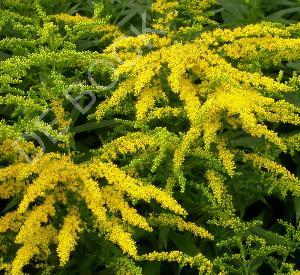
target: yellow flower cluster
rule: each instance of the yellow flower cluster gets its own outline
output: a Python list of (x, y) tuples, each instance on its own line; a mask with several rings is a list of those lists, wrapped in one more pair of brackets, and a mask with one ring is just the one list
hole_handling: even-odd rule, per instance
[(60, 259), (60, 262), (62, 266), (66, 264), (69, 259), (71, 251), (75, 249), (75, 247), (78, 237), (78, 232), (79, 234), (82, 230), (80, 226), (80, 214), (76, 208), (74, 208), (69, 211), (69, 213), (64, 219), (63, 225), (60, 231), (59, 230), (58, 238), (57, 253)]
[(261, 168), (264, 168), (271, 172), (275, 173), (282, 176), (284, 179), (291, 180), (296, 180), (297, 178), (292, 174), (286, 168), (279, 164), (274, 161), (271, 160), (266, 157), (253, 153), (247, 153), (249, 154), (244, 154), (244, 160), (249, 160), (253, 162), (253, 164)]
[(150, 217), (150, 222), (159, 225), (169, 226), (173, 226), (179, 230), (180, 231), (188, 231), (192, 232), (195, 236), (197, 236), (211, 240), (213, 239), (213, 236), (205, 229), (191, 222), (187, 222), (183, 219), (181, 217), (170, 214), (161, 214), (157, 217), (153, 216)]
[(111, 186), (107, 186), (102, 188), (102, 198), (104, 202), (111, 212), (120, 212), (122, 216), (123, 221), (127, 222), (131, 225), (136, 226), (143, 229), (147, 231), (152, 231), (152, 229), (147, 222), (146, 218), (138, 214), (137, 210), (129, 206), (129, 205), (124, 199), (122, 192), (118, 191), (117, 191)]
[(191, 144), (195, 143), (199, 138), (201, 133), (201, 129), (198, 127), (191, 127), (185, 135), (182, 140), (181, 143), (175, 151), (173, 160), (174, 166), (174, 173), (176, 176), (181, 186), (182, 190), (184, 190), (184, 187), (186, 182), (184, 176), (182, 172), (182, 168), (185, 158), (188, 154), (190, 150)]
[(123, 85), (116, 90), (113, 94), (109, 101), (104, 101), (101, 109), (99, 107), (93, 115), (94, 116), (99, 120), (103, 118), (107, 112), (111, 110), (111, 108), (112, 108), (121, 104), (122, 100), (126, 99), (133, 87), (132, 83), (134, 82), (130, 80), (128, 81), (123, 82)]
[(157, 0), (152, 6), (152, 10), (163, 15), (162, 18), (159, 18), (154, 26), (157, 30), (164, 31), (170, 31), (170, 23), (177, 17), (178, 13), (177, 9), (179, 8), (179, 2), (177, 1), (173, 1)]
[(35, 255), (44, 253), (47, 255), (50, 253), (49, 244), (55, 240), (56, 232), (55, 228), (51, 225), (46, 226), (42, 226), (42, 222), (47, 224), (49, 217), (53, 217), (55, 213), (55, 209), (53, 205), (54, 201), (53, 196), (48, 196), (43, 204), (34, 208), (27, 216), (24, 223), (20, 229), (15, 239), (16, 243), (22, 244), (22, 245), (17, 252), (15, 257), (11, 264), (11, 274), (16, 275), (23, 274), (22, 269)]
[(97, 34), (97, 35), (101, 34), (101, 36), (100, 41), (113, 40), (111, 39), (117, 38), (121, 36), (121, 33), (118, 27), (113, 25), (107, 24), (106, 20), (94, 18), (91, 18), (87, 17), (77, 14), (74, 16), (65, 13), (61, 13), (59, 14), (55, 14), (50, 17), (56, 21), (57, 21), (73, 27), (73, 30), (77, 31), (81, 31), (85, 30), (85, 32), (91, 32), (91, 34)]
[[(0, 144), (0, 159), (4, 161), (8, 161), (9, 163), (20, 162), (26, 161), (26, 155), (24, 154), (31, 155), (33, 155), (41, 153), (41, 151), (38, 147), (37, 149), (32, 142), (26, 142), (22, 140), (18, 140), (6, 139)], [(17, 151), (21, 149), (25, 153), (21, 154)]]
[[(119, 246), (123, 252), (136, 257), (138, 253), (135, 242), (132, 237), (130, 227), (137, 227), (150, 232), (153, 230), (145, 217), (138, 213), (131, 203), (131, 201), (143, 200), (147, 202), (154, 200), (163, 208), (173, 212), (173, 216), (162, 216), (164, 225), (175, 226), (182, 231), (191, 231), (196, 235), (212, 239), (212, 235), (204, 229), (186, 221), (180, 217), (186, 215), (186, 211), (182, 208), (170, 194), (157, 187), (145, 183), (141, 180), (131, 177), (111, 162), (102, 162), (100, 156), (87, 163), (76, 165), (72, 162), (71, 156), (61, 155), (57, 153), (47, 153), (33, 163), (19, 163), (0, 169), (0, 180), (5, 181), (10, 178), (10, 183), (19, 182), (24, 182), (25, 194), (17, 210), (8, 213), (1, 219), (0, 232), (4, 233), (10, 230), (16, 232), (15, 242), (22, 245), (17, 252), (15, 258), (10, 265), (12, 274), (21, 274), (23, 267), (27, 264), (37, 255), (47, 256), (50, 252), (49, 247), (51, 243), (57, 244), (57, 252), (61, 265), (65, 265), (76, 245), (78, 236), (84, 229), (80, 216), (80, 210), (73, 204), (80, 200), (84, 200), (87, 207), (93, 215), (96, 228), (109, 240)], [(135, 134), (128, 135), (105, 146), (111, 152), (103, 159), (114, 158), (120, 153), (134, 152), (147, 146), (155, 146), (155, 141), (153, 137), (145, 134), (137, 133), (135, 141), (131, 139)], [(61, 220), (57, 221), (61, 228), (55, 228), (53, 222), (61, 216), (56, 214), (56, 204), (58, 202), (68, 208), (68, 214)], [(135, 142), (138, 138), (144, 138), (144, 144)]]
[(186, 211), (169, 195), (162, 190), (158, 188), (153, 185), (146, 185), (142, 182), (129, 176), (115, 165), (111, 163), (106, 163), (98, 162), (96, 159), (93, 163), (89, 164), (87, 168), (91, 174), (97, 177), (103, 177), (118, 190), (122, 192), (127, 193), (131, 198), (136, 199), (140, 199), (149, 202), (153, 199), (160, 203), (162, 207), (170, 210), (176, 213), (181, 215), (185, 215)]
[(110, 221), (103, 225), (103, 229), (107, 231), (107, 235), (109, 240), (114, 243), (118, 244), (122, 250), (123, 253), (128, 254), (131, 256), (136, 256), (137, 254), (137, 247), (135, 242), (132, 238), (132, 235), (128, 232), (127, 232), (123, 226), (116, 222)]
[(25, 163), (16, 163), (15, 165), (9, 166), (2, 169), (1, 168), (0, 177), (0, 188), (1, 192), (0, 194), (0, 198), (5, 199), (7, 199), (16, 195), (17, 194), (21, 193), (26, 187), (26, 182), (25, 180), (32, 172)]
[(35, 230), (35, 234), (27, 237), (29, 241), (24, 244), (17, 252), (15, 257), (11, 265), (11, 275), (19, 275), (23, 274), (22, 269), (25, 265), (29, 263), (32, 258), (36, 255), (40, 255), (45, 253), (46, 255), (50, 255), (49, 245), (55, 237), (57, 232), (52, 226), (47, 226), (49, 227), (41, 228), (40, 226), (39, 230)]
[(235, 166), (234, 159), (235, 155), (228, 149), (225, 146), (224, 142), (220, 141), (218, 145), (217, 144), (217, 148), (219, 152), (219, 156), (222, 161), (225, 168), (226, 169), (229, 176), (233, 176), (235, 172)]
[(268, 188), (271, 192), (274, 188), (278, 188), (282, 194), (286, 194), (288, 190), (296, 196), (300, 196), (300, 183), (299, 179), (284, 167), (276, 162), (265, 156), (260, 155), (253, 153), (247, 153), (249, 154), (242, 153), (244, 161), (248, 161), (252, 162), (255, 167), (266, 169), (273, 177), (273, 184)]
[(212, 170), (208, 170), (210, 171), (207, 171), (206, 175), (210, 189), (211, 189), (218, 205), (221, 207), (230, 211), (233, 211), (234, 207), (233, 206), (232, 198), (228, 193), (227, 189), (224, 183), (218, 174), (218, 173)]
[[(279, 24), (262, 23), (231, 29), (204, 30), (207, 24), (214, 24), (209, 18), (208, 8), (215, 4), (216, 0), (157, 0), (151, 8), (158, 17), (153, 27), (161, 32), (133, 37), (122, 37), (118, 27), (107, 25), (107, 19), (88, 18), (80, 15), (59, 14), (48, 16), (42, 11), (38, 1), (34, 1), (42, 18), (36, 28), (34, 20), (9, 11), (4, 12), (7, 20), (12, 17), (25, 23), (15, 27), (35, 34), (38, 40), (15, 39), (0, 42), (13, 52), (12, 57), (0, 62), (0, 81), (10, 94), (0, 97), (0, 105), (17, 106), (14, 115), (25, 114), (27, 118), (13, 125), (0, 120), (0, 186), (0, 199), (16, 199), (16, 206), (6, 211), (0, 218), (0, 252), (6, 253), (13, 241), (14, 255), (0, 262), (0, 270), (5, 269), (9, 274), (20, 275), (27, 264), (38, 262), (47, 262), (34, 267), (52, 271), (46, 260), (56, 252), (61, 266), (65, 266), (72, 256), (79, 239), (85, 231), (95, 233), (114, 244), (123, 254), (124, 264), (117, 274), (133, 273), (124, 269), (135, 261), (160, 261), (175, 262), (197, 268), (200, 274), (214, 274), (215, 263), (202, 254), (191, 256), (178, 251), (156, 251), (140, 256), (136, 238), (138, 234), (150, 234), (156, 227), (169, 228), (211, 241), (216, 239), (206, 227), (187, 220), (188, 213), (174, 197), (186, 198), (173, 187), (179, 183), (182, 193), (185, 189), (208, 201), (210, 222), (225, 229), (246, 231), (246, 225), (235, 213), (235, 191), (230, 184), (244, 179), (243, 167), (255, 169), (271, 192), (276, 188), (283, 196), (289, 191), (300, 197), (300, 180), (276, 161), (276, 153), (299, 150), (300, 134), (292, 134), (286, 137), (276, 131), (276, 126), (285, 123), (300, 126), (300, 108), (285, 100), (298, 91), (299, 77), (295, 74), (289, 81), (283, 82), (286, 76), (282, 70), (278, 76), (265, 75), (265, 69), (300, 59), (300, 23), (285, 27)], [(55, 153), (42, 154), (32, 143), (13, 140), (26, 131), (52, 130), (53, 135), (60, 135), (46, 123), (33, 124), (31, 112), (38, 113), (50, 102), (60, 132), (73, 124), (64, 106), (70, 103), (63, 100), (67, 82), (83, 75), (94, 61), (105, 56), (119, 63), (114, 73), (119, 85), (102, 94), (105, 98), (90, 116), (101, 122), (106, 116), (125, 115), (124, 125), (118, 122), (115, 131), (109, 132), (103, 146), (84, 155)], [(28, 93), (37, 90), (46, 100), (27, 97), (22, 94), (22, 82), (33, 68), (42, 68), (52, 66), (52, 72), (42, 84), (32, 87)], [(102, 41), (117, 38), (104, 52), (76, 51), (77, 43), (87, 36)], [(242, 139), (251, 141), (244, 147), (255, 152), (245, 153), (236, 144)], [(13, 49), (19, 42), (24, 46), (24, 55), (15, 55)], [(4, 0), (5, 5), (22, 6), (22, 1)], [(71, 69), (77, 72), (70, 77), (62, 73)], [(75, 90), (89, 87), (83, 80)], [(66, 145), (70, 150), (70, 137), (66, 135)], [(28, 49), (40, 44), (37, 52)], [(37, 157), (28, 164), (28, 156)], [(261, 148), (256, 153), (256, 141)], [(63, 25), (65, 38), (60, 33)], [(142, 271), (133, 265), (132, 270)], [(143, 207), (136, 209), (141, 202)], [(100, 71), (104, 68), (95, 66)]]
[(182, 33), (187, 33), (199, 28), (208, 23), (213, 24), (217, 24), (208, 18), (210, 14), (205, 11), (217, 2), (214, 0), (157, 0), (152, 4), (152, 10), (156, 13), (160, 15), (153, 26), (156, 30), (167, 32), (172, 36), (176, 36), (176, 32), (174, 30), (174, 24), (178, 24), (176, 27), (177, 32)]
[(237, 39), (230, 44), (226, 44), (219, 49), (220, 53), (224, 52), (225, 55), (231, 58), (240, 60), (244, 63), (248, 63), (254, 60), (261, 63), (263, 67), (268, 67), (269, 64), (277, 64), (283, 61), (287, 61), (294, 60), (299, 56), (300, 46), (300, 39), (294, 39), (292, 38), (288, 39), (277, 37), (267, 36), (269, 37), (249, 37)]
[(165, 94), (163, 94), (161, 90), (158, 90), (154, 88), (145, 88), (150, 90), (147, 91), (147, 92), (140, 94), (136, 104), (136, 117), (137, 121), (143, 121), (147, 116), (148, 111), (154, 108), (157, 100), (161, 98), (165, 98), (166, 97)]
[[(71, 190), (78, 185), (77, 180), (78, 180), (78, 176), (76, 172), (77, 168), (70, 160), (70, 156), (63, 156), (61, 157), (57, 154), (48, 154), (43, 158), (41, 159), (35, 167), (31, 164), (27, 165), (27, 170), (32, 169), (36, 173), (40, 173), (39, 177), (30, 184), (27, 189), (23, 199), (19, 206), (19, 211), (24, 212), (26, 211), (30, 203), (34, 202), (39, 196), (44, 196), (47, 191), (53, 190), (57, 187), (59, 183), (63, 184), (67, 184)], [(44, 169), (47, 168), (47, 170)]]
[(69, 128), (71, 123), (71, 120), (67, 118), (67, 116), (65, 111), (62, 105), (63, 104), (62, 100), (54, 100), (52, 103), (52, 110), (55, 115), (57, 124), (58, 124), (59, 128), (59, 130), (65, 130)]
[[(104, 207), (105, 199), (104, 201), (105, 194), (102, 193), (98, 183), (90, 179), (85, 178), (84, 182), (84, 186), (80, 192), (82, 197), (84, 198), (86, 202), (88, 207), (97, 219), (96, 222), (97, 227), (106, 234), (108, 239), (114, 243), (118, 244), (120, 246), (124, 253), (128, 253), (130, 255), (137, 255), (137, 250), (135, 244), (129, 232), (126, 232), (119, 223), (115, 220), (108, 220), (106, 213), (106, 208)], [(137, 215), (133, 210), (128, 214), (132, 214), (133, 211), (135, 216), (131, 217), (126, 217), (126, 221), (132, 221)]]
[(147, 146), (152, 147), (156, 145), (156, 141), (154, 137), (149, 134), (138, 132), (134, 133), (129, 133), (126, 135), (116, 139), (109, 143), (104, 145), (101, 149), (101, 160), (106, 161), (112, 161), (116, 159), (118, 155), (124, 155), (130, 153), (130, 154), (134, 154), (139, 150), (143, 151), (145, 150)]
[[(215, 147), (217, 154), (229, 176), (233, 176), (235, 172), (235, 153), (230, 148), (230, 134), (240, 131), (255, 138), (262, 138), (284, 151), (288, 149), (286, 140), (278, 136), (276, 132), (266, 127), (266, 122), (300, 124), (299, 107), (282, 100), (284, 93), (295, 93), (295, 87), (287, 82), (282, 83), (276, 79), (263, 75), (262, 70), (249, 71), (236, 67), (231, 63), (229, 58), (234, 58), (234, 49), (241, 54), (235, 58), (250, 58), (254, 59), (259, 58), (270, 65), (275, 65), (280, 61), (294, 61), (298, 59), (299, 45), (299, 39), (290, 39), (296, 32), (295, 28), (284, 28), (275, 24), (267, 23), (262, 23), (229, 30), (218, 29), (206, 32), (193, 42), (184, 44), (178, 43), (154, 49), (145, 55), (135, 53), (117, 68), (116, 75), (126, 77), (112, 96), (98, 106), (95, 115), (97, 120), (101, 120), (107, 113), (111, 113), (130, 97), (134, 96), (136, 100), (136, 121), (147, 124), (150, 120), (162, 118), (166, 115), (188, 119), (190, 126), (174, 154), (174, 171), (183, 189), (185, 183), (184, 174), (181, 168), (187, 155), (191, 153), (191, 146), (199, 146), (196, 142), (200, 140), (204, 143), (204, 150), (208, 151)], [(124, 45), (121, 40), (116, 48), (115, 54), (123, 60), (124, 56), (121, 49)], [(173, 110), (170, 106), (171, 97), (178, 97), (180, 105)], [(137, 37), (137, 49), (145, 44), (141, 37)], [(158, 1), (155, 7), (160, 11), (164, 1)], [(271, 46), (267, 42), (270, 36), (273, 42)], [(263, 70), (265, 62), (257, 67)], [(135, 38), (130, 38), (131, 46)], [(265, 53), (273, 58), (264, 57)], [(251, 42), (257, 37), (256, 43)], [(252, 63), (247, 59), (247, 65)], [(275, 51), (275, 55), (269, 53)]]
[(19, 230), (21, 225), (21, 220), (24, 218), (16, 211), (11, 211), (13, 212), (9, 212), (2, 217), (0, 219), (0, 233), (3, 233), (8, 231), (9, 230), (14, 231), (18, 231)]
[(213, 265), (211, 261), (201, 254), (199, 254), (193, 257), (192, 256), (188, 256), (183, 253), (179, 251), (173, 251), (169, 252), (154, 252), (136, 257), (135, 258), (140, 261), (146, 260), (149, 261), (162, 261), (173, 262), (177, 262), (184, 266), (187, 265), (194, 266), (198, 268), (200, 274), (202, 274), (206, 272), (207, 274), (211, 274)]
[(146, 34), (142, 34), (136, 37), (126, 36), (121, 36), (114, 40), (114, 42), (105, 49), (104, 53), (116, 55), (120, 61), (128, 61), (139, 57), (139, 56), (144, 54), (144, 49), (159, 49), (163, 47), (170, 46), (172, 41), (169, 37), (162, 37), (157, 34), (148, 33)]
[(149, 112), (147, 116), (143, 118), (144, 123), (148, 123), (152, 121), (153, 120), (159, 120), (173, 118), (178, 118), (184, 116), (184, 111), (180, 108), (174, 108), (170, 107), (166, 106), (168, 107), (155, 107)]
[(82, 16), (79, 14), (77, 14), (74, 16), (64, 13), (59, 13), (61, 14), (56, 14), (52, 16), (53, 18), (63, 22), (67, 24), (72, 24), (89, 23), (93, 23), (94, 21), (93, 19), (88, 17)]
[(287, 144), (288, 150), (291, 152), (292, 156), (295, 152), (296, 151), (300, 151), (300, 134), (295, 134), (290, 136), (284, 137), (285, 143)]

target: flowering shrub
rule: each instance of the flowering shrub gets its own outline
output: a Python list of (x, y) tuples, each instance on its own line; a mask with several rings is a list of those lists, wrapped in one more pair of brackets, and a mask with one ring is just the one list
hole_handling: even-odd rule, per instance
[[(299, 61), (300, 43), (300, 24), (285, 25), (278, 23), (263, 22), (232, 28), (220, 28), (214, 15), (215, 1), (157, 0), (152, 4), (153, 30), (136, 36), (125, 36), (118, 27), (109, 23), (110, 18), (105, 15), (108, 3), (95, 0), (93, 7), (72, 15), (72, 2), (62, 1), (61, 5), (51, 1), (18, 1), (2, 0), (0, 27), (0, 102), (1, 106), (0, 137), (1, 166), (0, 171), (0, 197), (4, 205), (0, 217), (0, 269), (8, 274), (39, 273), (44, 274), (77, 273), (98, 274), (103, 269), (114, 274), (162, 274), (172, 269), (174, 273), (191, 274), (297, 274), (300, 243), (300, 182), (297, 174), (283, 160), (295, 161), (300, 147), (299, 75), (291, 69)], [(247, 213), (258, 201), (267, 206), (270, 198), (288, 203), (290, 214), (268, 221), (264, 210), (253, 216)]]

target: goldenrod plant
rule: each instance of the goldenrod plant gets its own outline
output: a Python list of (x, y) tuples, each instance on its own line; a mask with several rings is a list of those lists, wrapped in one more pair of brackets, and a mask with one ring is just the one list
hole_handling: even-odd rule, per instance
[[(298, 274), (300, 253), (300, 185), (298, 169), (300, 141), (299, 128), (300, 122), (299, 79), (297, 65), (300, 59), (300, 25), (265, 21), (225, 28), (218, 15), (220, 2), (212, 0), (156, 0), (151, 8), (152, 27), (143, 22), (140, 34), (129, 37), (123, 26), (136, 22), (135, 14), (126, 10), (139, 5), (133, 2), (69, 1), (23, 1), (1, 0), (0, 39), (0, 102), (1, 106), (0, 137), (0, 269), (6, 274), (181, 274)], [(124, 22), (120, 29), (115, 23)], [(245, 6), (252, 4), (245, 0)]]

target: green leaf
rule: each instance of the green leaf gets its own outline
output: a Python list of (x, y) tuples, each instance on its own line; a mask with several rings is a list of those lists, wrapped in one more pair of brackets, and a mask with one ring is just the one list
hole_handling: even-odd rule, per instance
[(264, 262), (266, 258), (267, 257), (262, 256), (261, 256), (254, 258), (252, 262), (251, 261), (250, 270), (250, 274), (256, 274), (255, 272)]
[(11, 201), (10, 199), (9, 203), (6, 206), (1, 212), (2, 215), (4, 213), (7, 212), (15, 207), (20, 203), (21, 199), (21, 197), (19, 196), (14, 197)]
[(296, 221), (298, 222), (300, 218), (300, 197), (295, 197), (294, 200), (294, 205), (296, 217)]
[(288, 63), (287, 66), (297, 71), (300, 71), (300, 62), (297, 62), (293, 63)]
[(146, 263), (143, 269), (143, 274), (146, 275), (160, 275), (161, 263), (159, 262), (150, 262)]
[[(70, 115), (71, 118), (74, 124), (76, 122), (80, 115), (81, 114), (78, 108), (74, 107), (71, 112)], [(81, 107), (83, 103), (85, 98), (83, 97), (81, 97), (78, 102), (78, 103)]]
[(164, 248), (167, 248), (168, 244), (169, 236), (170, 232), (169, 228), (161, 228), (159, 232), (159, 236), (164, 246)]
[(235, 147), (241, 147), (255, 149), (259, 148), (263, 148), (264, 146), (264, 140), (261, 138), (257, 138), (249, 136), (243, 136), (238, 138), (230, 140), (230, 144)]
[(5, 52), (1, 51), (0, 52), (0, 60), (3, 60), (11, 56), (11, 55)]
[(73, 128), (72, 131), (75, 133), (80, 133), (89, 131), (106, 127), (112, 127), (117, 125), (119, 123), (114, 120), (105, 120), (107, 121), (95, 122), (89, 122), (85, 124), (80, 125)]
[(251, 228), (251, 232), (258, 236), (262, 237), (263, 238), (267, 241), (267, 244), (272, 245), (286, 245), (286, 243), (285, 239), (281, 236), (275, 233), (273, 233), (264, 229), (263, 228), (258, 226), (252, 229)]
[(284, 9), (276, 12), (272, 14), (267, 16), (268, 19), (274, 19), (281, 18), (286, 15), (289, 14), (297, 12), (300, 12), (300, 7), (294, 7), (292, 8)]
[(193, 256), (198, 254), (199, 252), (200, 254), (200, 250), (195, 244), (191, 237), (187, 236), (189, 235), (184, 235), (176, 233), (177, 232), (173, 232), (170, 234), (170, 238), (173, 243), (183, 252), (189, 255)]
[(287, 101), (297, 106), (300, 106), (300, 96), (298, 94), (294, 94), (290, 93), (292, 94), (286, 94), (285, 97), (286, 101)]
[(264, 0), (262, 4), (263, 7), (267, 7), (275, 9), (278, 9), (277, 5), (278, 6), (292, 6), (297, 5), (297, 4), (291, 1), (287, 0), (271, 0), (273, 1), (268, 0)]

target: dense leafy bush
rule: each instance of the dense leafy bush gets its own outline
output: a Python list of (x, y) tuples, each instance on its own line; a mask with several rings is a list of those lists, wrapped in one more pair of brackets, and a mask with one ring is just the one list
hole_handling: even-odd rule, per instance
[[(0, 93), (0, 153), (0, 196), (2, 207), (0, 217), (0, 269), (9, 274), (166, 274), (298, 274), (300, 253), (300, 185), (298, 172), (300, 141), (299, 75), (300, 45), (299, 3), (290, 1), (268, 5), (268, 1), (160, 0), (154, 1), (76, 1), (0, 0)], [(132, 27), (142, 18), (142, 27)], [(151, 5), (148, 18), (144, 11)]]

